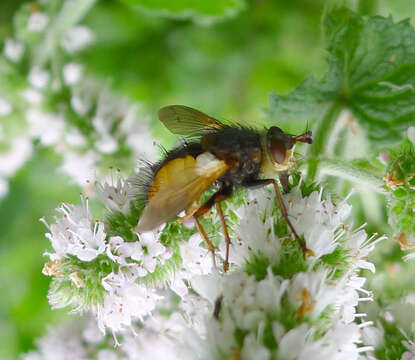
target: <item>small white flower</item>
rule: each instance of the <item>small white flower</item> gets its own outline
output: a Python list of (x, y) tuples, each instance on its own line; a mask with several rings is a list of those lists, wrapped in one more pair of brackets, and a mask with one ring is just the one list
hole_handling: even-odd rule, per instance
[(49, 22), (49, 18), (45, 13), (38, 11), (33, 13), (32, 13), (28, 20), (27, 26), (27, 30), (35, 32), (40, 32), (44, 30)]
[(39, 138), (42, 145), (46, 146), (50, 146), (56, 144), (60, 139), (63, 134), (65, 125), (64, 120), (62, 116), (58, 114), (48, 113), (43, 113), (37, 108), (34, 107), (29, 109), (26, 113), (26, 119), (29, 125), (29, 132), (32, 137)]
[(0, 97), (0, 116), (4, 116), (9, 114), (11, 113), (13, 109), (11, 105), (4, 99)]
[[(125, 242), (120, 236), (111, 237), (107, 249), (107, 256), (112, 260), (118, 264), (128, 266), (128, 271), (136, 277), (143, 277), (155, 271), (157, 264), (163, 264), (171, 255), (171, 251), (160, 243), (159, 237), (161, 233), (161, 229), (158, 229), (140, 234), (138, 241), (130, 242)], [(131, 263), (131, 259), (136, 261)]]
[(118, 143), (116, 139), (109, 135), (104, 135), (104, 136), (99, 139), (100, 140), (95, 141), (95, 148), (99, 151), (104, 154), (111, 154), (118, 150)]
[(311, 359), (328, 360), (332, 360), (332, 358), (329, 349), (323, 347), (322, 341), (312, 341), (312, 333), (306, 324), (301, 324), (300, 326), (290, 330), (281, 339), (277, 339), (279, 344), (278, 351), (278, 358), (286, 359), (307, 360)]
[[(163, 321), (157, 326), (153, 326), (155, 315), (153, 317), (147, 320), (144, 328), (139, 329), (136, 334), (126, 333), (122, 342), (120, 349), (127, 355), (122, 359), (137, 360), (145, 359), (158, 360), (195, 360), (194, 354), (189, 354), (189, 349), (181, 344), (179, 339), (181, 334), (178, 330), (169, 326), (172, 323), (168, 320)], [(173, 315), (169, 318), (176, 322), (181, 320)], [(183, 326), (181, 331), (184, 331)]]
[(103, 341), (104, 340), (104, 336), (103, 335), (100, 331), (95, 320), (91, 317), (87, 322), (82, 332), (82, 338), (89, 344), (97, 344)]
[(107, 247), (106, 252), (107, 256), (113, 261), (117, 263), (122, 265), (126, 265), (127, 263), (125, 259), (126, 256), (130, 256), (130, 254), (125, 252), (126, 251), (120, 251), (120, 247), (125, 244), (124, 240), (122, 237), (118, 236), (113, 236), (109, 238)]
[(38, 89), (44, 89), (47, 85), (49, 81), (50, 77), (50, 75), (48, 71), (37, 66), (34, 66), (30, 71), (28, 80), (32, 86)]
[(188, 295), (182, 297), (180, 304), (180, 309), (182, 310), (187, 326), (190, 326), (200, 334), (204, 335), (205, 331), (205, 322), (206, 314), (214, 310), (207, 300), (198, 296), (192, 295)]
[(79, 82), (82, 76), (83, 71), (83, 67), (82, 65), (77, 63), (72, 62), (67, 64), (63, 67), (63, 76), (64, 82), (65, 84), (70, 86), (75, 84)]
[(31, 88), (25, 89), (22, 93), (23, 98), (30, 104), (35, 105), (41, 103), (43, 100), (43, 94), (38, 90)]
[(170, 289), (182, 298), (186, 295), (188, 294), (188, 288), (182, 277), (177, 276), (177, 273), (176, 275), (170, 282)]
[(23, 356), (23, 360), (44, 360), (59, 359), (64, 360), (77, 359), (82, 360), (88, 358), (87, 350), (84, 346), (80, 334), (82, 327), (83, 321), (72, 321), (69, 325), (48, 329), (47, 333), (40, 339), (36, 340), (37, 350), (29, 352)]
[(87, 141), (86, 140), (85, 136), (75, 127), (70, 127), (69, 130), (64, 133), (64, 137), (67, 144), (74, 147), (81, 147), (85, 146)]
[(89, 227), (79, 228), (75, 231), (72, 232), (73, 236), (74, 243), (69, 245), (67, 251), (72, 254), (76, 255), (80, 260), (85, 261), (90, 261), (97, 257), (97, 256), (105, 251), (105, 241), (106, 235), (104, 231), (104, 225), (102, 222), (96, 221), (93, 228)]
[(360, 351), (357, 345), (361, 342), (361, 333), (359, 328), (357, 324), (353, 323), (347, 324), (337, 323), (331, 328), (326, 336), (325, 340), (332, 348), (333, 353), (336, 354), (333, 358), (335, 360), (347, 360), (358, 359)]
[(120, 358), (118, 354), (113, 350), (107, 349), (102, 349), (98, 351), (96, 357), (97, 360), (119, 360)]
[(156, 157), (156, 147), (154, 142), (154, 138), (151, 133), (151, 130), (147, 124), (152, 120), (146, 116), (139, 113), (138, 105), (134, 104), (135, 105), (129, 105), (128, 109), (120, 126), (120, 130), (126, 135), (126, 144), (137, 154), (149, 160), (154, 160)]
[[(339, 292), (338, 297), (339, 315), (343, 322), (347, 324), (352, 322), (355, 318), (356, 312), (356, 308), (358, 304), (359, 300), (359, 294), (354, 286), (346, 286)], [(348, 283), (352, 284), (353, 282)]]
[(201, 358), (203, 359), (230, 358), (233, 356), (238, 356), (238, 346), (237, 346), (234, 334), (236, 327), (234, 322), (230, 316), (225, 316), (220, 324), (216, 319), (209, 320), (206, 325), (206, 337), (203, 344), (205, 348), (203, 353), (207, 354)]
[(97, 182), (96, 185), (97, 195), (101, 200), (109, 209), (127, 214), (130, 210), (130, 205), (132, 198), (132, 186), (130, 182), (123, 179), (119, 177), (116, 183), (111, 185), (107, 182), (101, 183)]
[(104, 304), (99, 306), (97, 310), (98, 326), (104, 334), (107, 327), (114, 332), (122, 331), (126, 327), (131, 327), (133, 320), (140, 320), (146, 315), (150, 314), (154, 309), (158, 300), (162, 299), (152, 290), (143, 285), (137, 284), (134, 279), (130, 279), (121, 271), (117, 274), (112, 272), (102, 280), (102, 285), (108, 292), (104, 300)]
[(269, 267), (268, 273), (266, 278), (257, 283), (256, 294), (255, 292), (256, 302), (258, 308), (271, 314), (280, 314), (281, 306), (280, 302), (282, 297), (288, 289), (289, 285), (289, 280), (283, 280), (279, 277), (275, 277), (272, 273), (272, 271)]
[(0, 175), (8, 177), (12, 176), (32, 155), (33, 147), (30, 138), (24, 137), (17, 137), (12, 139), (11, 145), (9, 150), (5, 152), (0, 152)]
[(304, 273), (305, 272), (299, 273), (294, 276), (288, 291), (290, 301), (297, 309), (298, 316), (310, 315), (314, 318), (318, 317), (327, 307), (329, 305), (335, 303), (337, 295), (337, 290), (334, 285), (328, 285), (328, 278), (327, 280), (328, 272), (325, 270), (317, 270), (316, 272)]
[(142, 123), (139, 130), (135, 130), (131, 132), (127, 132), (126, 144), (137, 154), (141, 154), (145, 158), (151, 160), (155, 158), (156, 151), (156, 147), (154, 143), (154, 139), (151, 134), (151, 130)]
[(63, 257), (67, 254), (71, 254), (76, 256), (83, 261), (90, 261), (100, 254), (104, 252), (106, 247), (105, 242), (106, 235), (104, 229), (104, 223), (97, 221), (93, 222), (92, 215), (89, 210), (87, 198), (82, 205), (76, 206), (68, 204), (63, 204), (56, 210), (63, 215), (61, 218), (55, 218), (56, 222), (49, 226), (42, 218), (42, 220), (48, 227), (50, 232), (45, 235), (50, 241), (55, 253), (49, 255), (52, 260), (58, 259)]
[(212, 272), (206, 275), (194, 276), (191, 279), (191, 283), (193, 290), (197, 292), (201, 296), (208, 300), (211, 304), (213, 306), (221, 294), (222, 296), (223, 288), (223, 279), (221, 275), (216, 271), (212, 271)]
[[(263, 294), (258, 294), (257, 282), (255, 278), (244, 273), (240, 272), (241, 273), (235, 273), (225, 277), (223, 283), (224, 295), (224, 303), (232, 305), (232, 316), (236, 326), (241, 329), (253, 331), (260, 322), (264, 320), (265, 316), (265, 311), (258, 306), (258, 300), (255, 295), (258, 295), (259, 301), (264, 300)], [(278, 309), (279, 304), (278, 302), (279, 298), (277, 296), (275, 308)], [(260, 293), (263, 291), (259, 290)]]
[(376, 349), (377, 348), (383, 346), (384, 342), (384, 337), (385, 333), (383, 327), (379, 324), (378, 323), (376, 327), (372, 326), (367, 326), (362, 329), (362, 333), (363, 343), (367, 345), (372, 346)]
[(167, 250), (159, 241), (160, 236), (162, 227), (161, 228), (139, 234), (140, 245), (146, 249), (146, 250), (140, 259), (136, 258), (135, 260), (141, 260), (143, 266), (148, 272), (153, 273), (156, 267), (158, 259), (163, 257), (164, 254)]
[(87, 183), (92, 182), (95, 176), (96, 168), (98, 157), (96, 153), (91, 150), (83, 154), (79, 154), (74, 152), (66, 152), (64, 153), (62, 170), (67, 174), (73, 178), (78, 185), (85, 187)]
[(237, 239), (232, 248), (237, 252), (232, 258), (237, 258), (237, 264), (242, 265), (246, 260), (248, 256), (248, 246), (254, 253), (264, 255), (274, 263), (279, 260), (281, 245), (280, 240), (275, 236), (273, 226), (276, 220), (274, 216), (268, 216), (263, 220), (264, 213), (260, 210), (264, 210), (265, 201), (258, 202), (256, 201), (252, 201), (235, 211), (237, 212), (239, 219), (239, 227), (237, 230)]
[(180, 253), (182, 260), (182, 267), (191, 274), (195, 275), (199, 275), (208, 274), (212, 267), (212, 259), (208, 250), (201, 247), (200, 245), (203, 240), (199, 233), (194, 233), (189, 239), (189, 240), (180, 244)]
[(249, 335), (245, 337), (242, 352), (242, 359), (245, 360), (253, 359), (260, 360), (266, 360), (270, 359), (271, 354), (270, 350), (258, 342), (254, 334), (250, 333)]
[(71, 28), (64, 37), (62, 41), (62, 47), (69, 53), (74, 53), (82, 50), (92, 42), (94, 37), (92, 31), (88, 27), (81, 25), (76, 25)]
[(89, 101), (85, 100), (81, 94), (78, 94), (76, 90), (74, 90), (73, 94), (72, 94), (70, 102), (72, 107), (76, 113), (82, 116), (86, 115), (90, 109), (91, 109), (92, 105)]
[(333, 203), (329, 197), (321, 200), (321, 193), (315, 191), (308, 196), (303, 198), (300, 190), (297, 186), (289, 194), (283, 195), (287, 205), (287, 210), (293, 225), (299, 235), (304, 235), (307, 248), (313, 251), (314, 255), (311, 260), (315, 261), (322, 256), (330, 253), (334, 251), (338, 244), (338, 235), (336, 232), (341, 224), (348, 218), (352, 207), (344, 200), (337, 204)]
[(6, 39), (5, 42), (4, 46), (4, 50), (3, 50), (6, 57), (10, 60), (16, 63), (20, 61), (23, 55), (24, 51), (24, 45), (21, 43), (13, 39)]
[(374, 241), (376, 234), (369, 238), (367, 238), (367, 233), (362, 229), (358, 229), (358, 230), (348, 235), (346, 239), (346, 245), (350, 250), (357, 267), (363, 269), (367, 269), (374, 273), (375, 269), (374, 265), (366, 260), (365, 260), (378, 242), (382, 241), (387, 238), (384, 236), (379, 237)]

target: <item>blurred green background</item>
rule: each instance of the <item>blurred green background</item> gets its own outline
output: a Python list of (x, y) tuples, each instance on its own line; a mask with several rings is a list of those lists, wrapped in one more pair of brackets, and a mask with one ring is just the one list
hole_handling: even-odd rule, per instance
[[(320, 31), (320, 19), (328, 2), (323, 0), (296, 0), (286, 1), (259, 0), (242, 2), (234, 15), (213, 21), (202, 21), (196, 17), (170, 15), (162, 12), (130, 6), (134, 1), (98, 1), (81, 22), (94, 30), (95, 42), (82, 54), (81, 61), (91, 73), (107, 82), (112, 90), (142, 104), (143, 112), (151, 117), (154, 137), (162, 144), (170, 144), (172, 138), (156, 119), (157, 108), (167, 104), (184, 104), (200, 109), (221, 119), (236, 119), (255, 122), (262, 118), (262, 109), (266, 107), (270, 91), (287, 93), (310, 74), (320, 75), (324, 70), (324, 53)], [(44, 234), (46, 229), (38, 220), (43, 216), (52, 217), (54, 208), (62, 201), (78, 202), (79, 188), (57, 170), (60, 163), (59, 157), (52, 151), (36, 146), (35, 156), (11, 179), (9, 194), (0, 201), (0, 359), (12, 359), (34, 347), (34, 338), (41, 336), (46, 327), (65, 318), (66, 311), (51, 311), (47, 302), (48, 278), (40, 274), (45, 258), (41, 255), (49, 246)], [(414, 0), (386, 0), (381, 3), (348, 1), (347, 5), (364, 12), (376, 12), (383, 15), (392, 14), (396, 20), (415, 14)], [(0, 4), (0, 42), (13, 35), (12, 29), (13, 15), (24, 1), (2, 0)], [(297, 124), (303, 129), (305, 124)]]

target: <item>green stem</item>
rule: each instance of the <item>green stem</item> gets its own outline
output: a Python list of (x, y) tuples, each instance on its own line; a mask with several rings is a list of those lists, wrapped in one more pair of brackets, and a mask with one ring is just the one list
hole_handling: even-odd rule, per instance
[(36, 51), (34, 62), (36, 65), (43, 66), (50, 58), (53, 54), (55, 49), (59, 44), (59, 42), (69, 29), (80, 21), (95, 3), (98, 0), (75, 0), (71, 1), (67, 1), (64, 5), (45, 35), (45, 38)]
[[(327, 110), (325, 114), (319, 121), (316, 125), (313, 131), (313, 143), (310, 150), (310, 156), (317, 159), (324, 153), (327, 142), (328, 144), (328, 139), (332, 131), (342, 109), (342, 106), (336, 102), (333, 102)], [(308, 176), (308, 180), (314, 180), (317, 173), (318, 161), (309, 161)]]
[(382, 194), (386, 194), (387, 192), (384, 188), (384, 182), (382, 178), (374, 173), (364, 169), (355, 166), (345, 161), (340, 160), (328, 159), (320, 158), (322, 159), (312, 159), (308, 160), (309, 164), (309, 168), (313, 164), (317, 164), (321, 173), (328, 175), (336, 176), (363, 186), (370, 187), (374, 191)]

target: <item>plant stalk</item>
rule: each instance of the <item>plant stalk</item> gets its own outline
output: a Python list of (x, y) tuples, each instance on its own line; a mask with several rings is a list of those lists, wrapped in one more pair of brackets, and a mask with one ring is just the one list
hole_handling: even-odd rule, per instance
[(87, 13), (90, 10), (97, 0), (73, 0), (65, 2), (65, 3), (59, 13), (56, 17), (53, 23), (45, 34), (45, 38), (42, 44), (37, 49), (35, 55), (34, 64), (42, 67), (52, 56), (55, 48), (59, 45), (59, 42), (69, 29), (80, 21)]
[(314, 180), (317, 174), (317, 170), (319, 162), (317, 161), (324, 152), (330, 135), (332, 131), (342, 109), (341, 105), (337, 102), (333, 102), (327, 110), (325, 114), (317, 123), (313, 131), (313, 143), (310, 149), (310, 157), (316, 159), (313, 161), (309, 161), (308, 174), (307, 176), (309, 180)]
[(321, 158), (319, 159), (312, 159), (308, 160), (309, 166), (318, 166), (319, 170), (322, 174), (340, 177), (341, 178), (353, 182), (360, 186), (364, 186), (369, 187), (374, 191), (381, 194), (386, 194), (387, 192), (384, 187), (385, 183), (381, 177), (369, 171), (355, 166), (345, 161), (339, 160)]

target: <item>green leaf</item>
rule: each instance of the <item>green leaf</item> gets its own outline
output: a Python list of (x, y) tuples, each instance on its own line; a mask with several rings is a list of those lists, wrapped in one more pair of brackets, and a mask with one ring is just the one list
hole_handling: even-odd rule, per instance
[(288, 95), (282, 96), (272, 92), (269, 99), (270, 107), (266, 112), (271, 118), (284, 122), (284, 121), (299, 120), (306, 121), (320, 117), (335, 94), (336, 88), (328, 81), (317, 81), (314, 76), (311, 76), (298, 87)]
[(335, 102), (342, 107), (351, 110), (359, 124), (366, 130), (368, 138), (375, 144), (380, 145), (397, 141), (402, 138), (403, 131), (415, 122), (415, 31), (407, 20), (396, 23), (391, 19), (377, 16), (369, 18), (363, 17), (345, 8), (330, 11), (323, 20), (323, 27), (327, 51), (327, 72), (320, 81), (310, 78), (287, 96), (271, 95), (269, 114), (282, 120), (299, 119), (315, 119), (321, 116), (328, 104)]
[(190, 0), (177, 0), (173, 1), (167, 0), (123, 0), (126, 4), (145, 10), (149, 11), (156, 15), (175, 18), (190, 19), (194, 20), (195, 22), (207, 24), (226, 17), (234, 16), (244, 9), (245, 5), (244, 0), (212, 0), (208, 1)]

